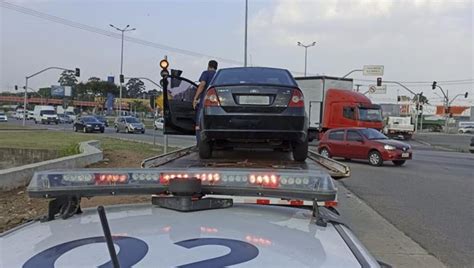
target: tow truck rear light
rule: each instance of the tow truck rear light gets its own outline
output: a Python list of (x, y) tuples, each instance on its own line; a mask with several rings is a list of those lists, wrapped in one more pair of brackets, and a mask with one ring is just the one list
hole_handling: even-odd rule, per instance
[(325, 201), (324, 204), (325, 207), (336, 207), (338, 205), (338, 201)]
[(207, 107), (216, 106), (220, 106), (219, 99), (216, 92), (215, 88), (209, 88), (205, 96), (204, 102), (204, 106)]
[(302, 92), (298, 89), (293, 89), (293, 92), (289, 102), (288, 107), (295, 107), (299, 108), (304, 107), (304, 98)]

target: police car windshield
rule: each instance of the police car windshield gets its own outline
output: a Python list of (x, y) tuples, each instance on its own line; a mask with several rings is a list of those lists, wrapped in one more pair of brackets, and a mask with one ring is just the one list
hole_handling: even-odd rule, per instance
[(136, 118), (132, 117), (129, 117), (125, 118), (125, 121), (128, 123), (140, 123), (140, 121)]
[(374, 129), (364, 129), (360, 132), (369, 140), (383, 140), (388, 139), (385, 135)]
[(246, 84), (269, 84), (289, 86), (296, 86), (296, 83), (289, 73), (285, 70), (281, 69), (265, 68), (231, 68), (229, 69), (223, 69), (218, 72), (212, 84), (215, 85), (223, 85)]

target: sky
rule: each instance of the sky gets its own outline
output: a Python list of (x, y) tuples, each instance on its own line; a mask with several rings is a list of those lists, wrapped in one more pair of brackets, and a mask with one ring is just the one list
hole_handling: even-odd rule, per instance
[[(423, 92), (432, 103), (441, 103), (440, 90), (432, 91), (428, 81), (436, 80), (452, 97), (467, 91), (471, 94), (468, 99), (458, 98), (455, 104), (474, 105), (474, 70), (473, 1), (439, 0), (400, 0), (396, 1), (380, 0), (248, 0), (248, 63), (252, 66), (266, 66), (286, 68), (296, 76), (302, 76), (304, 69), (304, 48), (297, 46), (297, 41), (306, 44), (316, 42), (316, 46), (308, 48), (307, 75), (325, 75), (340, 76), (369, 64), (385, 65), (383, 80), (405, 82), (414, 92)], [(156, 81), (160, 80), (158, 63), (166, 55), (172, 68), (184, 70), (183, 76), (195, 81), (206, 67), (208, 60), (217, 59), (220, 68), (243, 65), (244, 48), (245, 0), (188, 1), (76, 0), (49, 1), (15, 0), (0, 0), (0, 91), (14, 91), (14, 85), (24, 86), (26, 76), (48, 67), (81, 68), (80, 80), (85, 81), (93, 75), (103, 79), (120, 74), (120, 36), (108, 24), (123, 27), (128, 24), (137, 30), (126, 33), (124, 48), (124, 75), (131, 77), (147, 77)], [(60, 71), (51, 70), (29, 79), (29, 86), (35, 89), (56, 84)], [(377, 103), (396, 102), (396, 95), (411, 95), (402, 88), (388, 83), (387, 94), (369, 95)], [(376, 78), (356, 72), (349, 77), (356, 79), (354, 84), (361, 84), (360, 91), (365, 92)], [(153, 85), (146, 82), (147, 90), (154, 89)], [(442, 82), (442, 81), (463, 80), (459, 82)]]

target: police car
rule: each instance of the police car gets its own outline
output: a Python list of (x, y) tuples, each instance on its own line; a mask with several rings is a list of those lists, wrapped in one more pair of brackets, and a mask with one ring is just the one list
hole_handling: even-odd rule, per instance
[[(333, 208), (325, 208), (336, 201), (336, 188), (331, 177), (324, 171), (313, 167), (298, 170), (295, 166), (266, 168), (254, 166), (246, 167), (249, 163), (225, 168), (224, 162), (217, 162), (218, 168), (210, 166), (208, 161), (199, 166), (191, 159), (199, 159), (195, 150), (189, 149), (186, 153), (180, 151), (149, 160), (153, 164), (162, 163), (156, 168), (107, 170), (100, 169), (62, 170), (36, 173), (27, 190), (32, 198), (50, 198), (48, 215), (40, 221), (33, 221), (2, 234), (2, 267), (117, 267), (114, 263), (122, 267), (224, 267), (229, 266), (256, 267), (380, 267), (377, 262), (343, 222)], [(120, 205), (107, 207), (106, 212), (102, 209), (87, 209), (81, 212), (80, 203), (81, 198), (105, 195), (127, 195), (132, 194), (152, 194), (150, 204)]]

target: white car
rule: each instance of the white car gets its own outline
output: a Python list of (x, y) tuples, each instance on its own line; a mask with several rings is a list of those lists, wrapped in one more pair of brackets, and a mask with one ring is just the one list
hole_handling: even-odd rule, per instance
[(14, 113), (13, 117), (18, 120), (23, 119), (24, 113), (24, 111), (22, 110), (18, 110)]
[(164, 125), (164, 120), (163, 118), (159, 118), (155, 120), (154, 123), (154, 129), (156, 130), (160, 129), (163, 129)]
[(458, 129), (458, 131), (460, 134), (469, 133), (474, 133), (474, 126), (464, 126), (466, 127), (462, 127)]
[(8, 120), (7, 116), (4, 112), (0, 112), (0, 122), (8, 122)]

